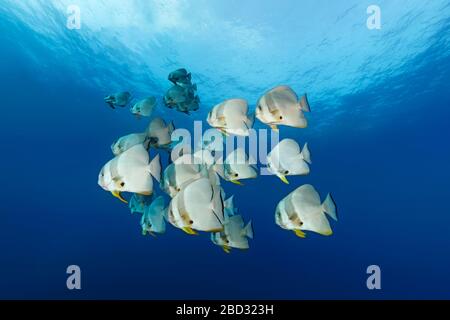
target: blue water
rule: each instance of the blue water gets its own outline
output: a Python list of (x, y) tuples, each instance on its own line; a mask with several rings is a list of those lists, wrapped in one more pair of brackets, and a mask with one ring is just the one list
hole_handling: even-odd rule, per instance
[[(0, 264), (0, 298), (64, 298), (209, 299), (274, 298), (278, 299), (347, 298), (450, 298), (450, 213), (449, 209), (450, 153), (450, 3), (446, 0), (377, 1), (382, 13), (382, 30), (369, 30), (366, 25), (368, 1), (275, 1), (163, 0), (141, 1), (26, 1), (0, 0), (0, 137), (1, 141)], [(97, 175), (102, 165), (111, 158), (110, 145), (118, 136), (143, 130), (148, 121), (134, 119), (127, 109), (112, 110), (103, 103), (103, 95), (120, 90), (131, 90), (136, 96), (155, 95), (160, 97), (170, 85), (166, 74), (180, 67), (189, 68), (198, 87), (202, 103), (199, 111), (190, 116), (160, 107), (158, 114), (174, 121), (177, 127), (192, 128), (192, 120), (203, 120), (211, 107), (226, 98), (243, 97), (253, 105), (264, 91), (278, 84), (289, 84), (300, 93), (307, 91), (312, 109), (308, 129), (281, 129), (281, 136), (309, 142), (314, 162), (310, 176), (291, 178), (290, 186), (266, 175), (241, 187), (226, 185), (226, 193), (234, 193), (240, 212), (254, 223), (255, 237), (248, 252), (234, 251), (229, 256), (210, 243), (208, 236), (190, 237), (171, 227), (157, 239), (140, 235), (139, 218), (97, 185)], [(306, 183), (314, 184), (323, 196), (331, 190), (338, 205), (340, 220), (333, 224), (333, 237), (310, 234), (303, 240), (273, 224), (275, 204), (297, 186)], [(366, 266), (378, 264), (382, 272), (382, 290), (372, 292), (366, 288)], [(82, 269), (82, 291), (66, 290), (66, 268), (73, 263)], [(66, 7), (73, 3), (81, 6), (81, 30), (66, 29)]]

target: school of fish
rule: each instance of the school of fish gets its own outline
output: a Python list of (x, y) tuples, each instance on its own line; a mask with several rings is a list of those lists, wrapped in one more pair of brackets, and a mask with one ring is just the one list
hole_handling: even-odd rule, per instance
[[(211, 242), (229, 253), (234, 249), (245, 250), (249, 248), (249, 239), (253, 239), (254, 234), (252, 221), (246, 222), (235, 206), (234, 196), (227, 196), (221, 182), (243, 185), (242, 180), (258, 178), (258, 169), (254, 160), (241, 148), (236, 148), (218, 161), (207, 144), (194, 152), (183, 150), (173, 153), (177, 146), (172, 137), (175, 127), (173, 121), (167, 121), (160, 117), (151, 117), (158, 108), (158, 100), (154, 95), (136, 101), (128, 91), (110, 94), (104, 98), (105, 103), (112, 108), (130, 106), (131, 113), (138, 118), (152, 118), (144, 132), (132, 133), (119, 138), (111, 145), (112, 157), (101, 169), (98, 178), (98, 185), (122, 202), (128, 204), (130, 211), (141, 215), (140, 225), (143, 235), (157, 236), (165, 233), (167, 223), (189, 235), (197, 235), (202, 232), (210, 233)], [(223, 136), (249, 136), (256, 119), (277, 132), (283, 126), (298, 128), (306, 128), (308, 124), (305, 114), (311, 111), (306, 94), (300, 97), (288, 86), (278, 86), (264, 93), (256, 103), (255, 112), (250, 112), (248, 102), (240, 98), (228, 99), (216, 105), (209, 111), (206, 121), (213, 128), (217, 129)], [(298, 237), (305, 238), (307, 231), (330, 237), (333, 233), (328, 217), (337, 222), (337, 209), (331, 194), (327, 194), (324, 201), (312, 185), (306, 184), (298, 187), (276, 204), (274, 218), (276, 225), (283, 229), (292, 231)], [(312, 164), (310, 151), (307, 142), (302, 147), (294, 139), (282, 139), (267, 155), (267, 171), (289, 185), (288, 177), (308, 175)], [(170, 73), (168, 79), (173, 84), (160, 101), (167, 107), (188, 114), (199, 109), (200, 100), (197, 94), (197, 85), (192, 83), (192, 74), (185, 69), (179, 69)], [(160, 157), (169, 153), (169, 163), (163, 168)], [(130, 193), (129, 201), (124, 197), (124, 193)]]

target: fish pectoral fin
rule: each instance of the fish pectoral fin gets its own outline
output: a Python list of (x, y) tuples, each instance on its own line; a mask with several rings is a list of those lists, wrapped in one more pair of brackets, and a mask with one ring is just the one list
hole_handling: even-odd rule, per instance
[(243, 186), (244, 184), (238, 180), (230, 180), (231, 183), (238, 185)]
[(222, 247), (225, 253), (230, 254), (231, 250), (231, 247), (224, 245)]
[(182, 230), (186, 233), (190, 235), (198, 235), (198, 233), (190, 227), (183, 227)]
[(276, 126), (278, 125), (270, 125), (270, 128), (275, 131), (279, 131), (278, 127)]
[(119, 199), (121, 201), (126, 204), (128, 204), (128, 203), (122, 196), (120, 192), (116, 191), (112, 191), (111, 194), (115, 197)]
[(301, 230), (297, 229), (295, 231), (294, 229), (294, 233), (297, 234), (295, 235), (301, 238), (306, 238), (306, 234)]
[(286, 184), (289, 184), (289, 182), (286, 177), (287, 176), (281, 175), (279, 176), (278, 176), (281, 181)]

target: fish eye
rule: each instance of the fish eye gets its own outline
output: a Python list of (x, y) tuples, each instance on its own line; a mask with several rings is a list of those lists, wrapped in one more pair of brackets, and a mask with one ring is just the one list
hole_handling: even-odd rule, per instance
[(122, 187), (126, 186), (125, 185), (125, 182), (123, 182), (119, 185)]
[(289, 171), (287, 170), (283, 173), (287, 175), (288, 173), (289, 175)]
[(300, 226), (304, 226), (302, 225), (304, 224), (301, 220), (299, 224)]
[(189, 223), (191, 225), (194, 223), (193, 220), (190, 220)]
[(278, 118), (281, 120), (284, 118), (281, 116)]
[(237, 172), (236, 174), (235, 172), (234, 177), (238, 177), (239, 176)]

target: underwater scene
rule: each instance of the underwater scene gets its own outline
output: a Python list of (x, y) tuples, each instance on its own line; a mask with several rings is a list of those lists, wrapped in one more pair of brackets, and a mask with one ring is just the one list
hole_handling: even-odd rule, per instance
[(343, 0), (339, 1), (311, 0), (66, 0), (0, 0), (0, 68), (2, 200), (0, 204), (0, 299), (210, 299), (281, 299), (288, 300), (331, 299), (450, 299), (450, 57), (450, 2), (446, 0)]

